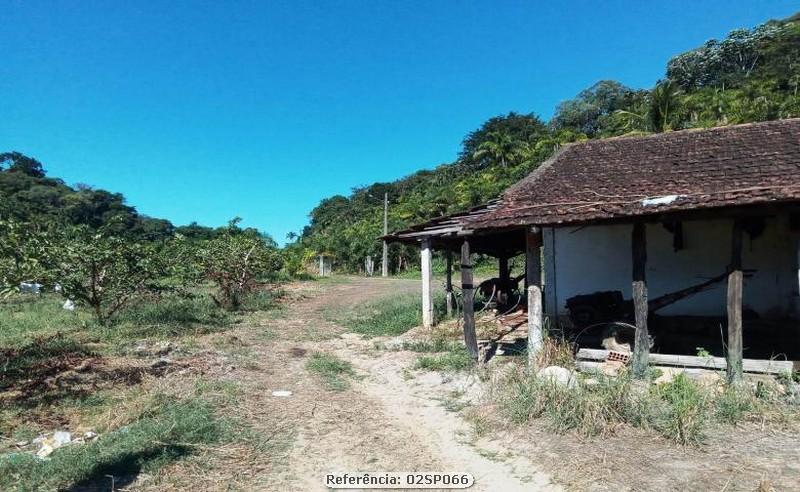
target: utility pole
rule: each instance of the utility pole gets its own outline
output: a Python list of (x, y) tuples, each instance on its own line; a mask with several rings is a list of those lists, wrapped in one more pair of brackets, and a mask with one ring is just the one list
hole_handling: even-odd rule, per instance
[(388, 243), (385, 237), (388, 233), (388, 192), (385, 192), (384, 197), (384, 223), (383, 232), (384, 236), (383, 243), (382, 270), (382, 277), (388, 277)]

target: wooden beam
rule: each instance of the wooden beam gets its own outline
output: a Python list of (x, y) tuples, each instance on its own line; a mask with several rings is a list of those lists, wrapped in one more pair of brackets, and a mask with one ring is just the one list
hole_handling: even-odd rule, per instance
[(633, 224), (632, 239), (632, 254), (633, 272), (632, 293), (636, 328), (635, 339), (632, 361), (632, 375), (636, 378), (645, 378), (648, 366), (648, 361), (650, 342), (648, 331), (648, 298), (646, 279), (647, 248), (646, 243), (646, 226), (642, 221)]
[(500, 286), (500, 290), (503, 292), (507, 292), (510, 284), (510, 279), (509, 260), (508, 256), (502, 255), (498, 258), (498, 275)]
[(453, 290), (452, 283), (452, 262), (453, 264), (452, 252), (448, 251), (446, 253), (446, 309), (447, 317), (451, 318), (453, 314), (454, 300)]
[(421, 246), (421, 264), (422, 286), (422, 315), (424, 327), (431, 327), (434, 323), (433, 298), (432, 293), (432, 252), (429, 240), (423, 240)]
[(743, 342), (742, 337), (742, 294), (743, 288), (742, 255), (743, 230), (741, 221), (735, 220), (732, 228), (731, 259), (729, 267), (727, 290), (727, 310), (728, 330), (727, 353), (727, 373), (729, 383), (739, 383), (742, 379)]
[[(649, 362), (653, 364), (668, 366), (698, 368), (717, 370), (726, 370), (727, 366), (726, 359), (721, 357), (705, 357), (682, 355), (650, 353)], [(742, 359), (744, 372), (778, 374), (785, 374), (794, 370), (795, 362), (786, 360), (774, 360)], [(599, 361), (604, 361), (608, 358), (609, 350), (581, 348), (575, 357), (580, 360)]]
[(557, 281), (556, 229), (552, 227), (547, 227), (542, 229), (542, 234), (543, 268), (544, 278), (542, 279), (544, 288), (544, 310), (550, 321), (551, 327), (558, 322), (558, 310)]
[(474, 290), (472, 265), (469, 241), (465, 240), (462, 244), (461, 253), (461, 272), (463, 303), (464, 329), (464, 337), (467, 350), (473, 360), (477, 361), (478, 357), (478, 350), (474, 314)]
[(541, 230), (534, 232), (529, 229), (526, 232), (526, 276), (525, 283), (526, 287), (533, 285), (540, 287), (542, 284), (541, 259), (542, 234)]

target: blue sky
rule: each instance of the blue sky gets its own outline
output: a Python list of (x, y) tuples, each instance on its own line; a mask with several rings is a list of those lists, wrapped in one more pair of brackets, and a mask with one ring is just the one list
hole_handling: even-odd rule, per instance
[(633, 87), (649, 87), (662, 75), (668, 57), (739, 27), (750, 27), (768, 19), (789, 16), (800, 7), (797, 1), (605, 1), (515, 2), (297, 1), (43, 2), (28, 0), (0, 0), (3, 24), (0, 45), (0, 151), (17, 150), (40, 159), (51, 175), (123, 193), (140, 212), (184, 224), (194, 220), (215, 227), (236, 216), (282, 241), (288, 231), (299, 231), (307, 222), (307, 213), (325, 196), (347, 193), (354, 186), (390, 180), (455, 159), (462, 137), (491, 116), (511, 111), (534, 112), (549, 119), (556, 104), (601, 79), (613, 78)]

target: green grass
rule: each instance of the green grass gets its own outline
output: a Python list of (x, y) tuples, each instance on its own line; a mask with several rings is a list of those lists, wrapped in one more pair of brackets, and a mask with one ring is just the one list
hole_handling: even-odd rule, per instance
[(408, 351), (426, 353), (434, 353), (455, 351), (464, 346), (460, 343), (443, 339), (435, 339), (433, 340), (404, 340), (399, 344), (391, 345), (390, 350), (395, 351)]
[(423, 355), (418, 357), (414, 367), (418, 369), (433, 371), (461, 371), (471, 369), (475, 364), (463, 346), (459, 345), (451, 347), (449, 351), (441, 354), (429, 355)]
[(345, 391), (349, 386), (349, 379), (356, 375), (350, 363), (342, 360), (333, 355), (321, 352), (315, 352), (309, 359), (306, 364), (307, 370), (315, 373), (320, 377), (327, 388), (334, 391)]
[[(713, 390), (701, 387), (681, 373), (668, 383), (648, 388), (647, 383), (635, 382), (626, 376), (610, 377), (596, 376), (596, 384), (588, 385), (582, 383), (570, 388), (557, 384), (550, 380), (527, 376), (521, 376), (508, 382), (500, 402), (503, 414), (512, 421), (522, 423), (541, 418), (550, 430), (559, 433), (575, 431), (586, 436), (610, 434), (621, 424), (653, 430), (671, 441), (685, 445), (702, 443), (710, 426), (717, 423), (734, 424), (750, 419), (768, 419), (772, 416), (784, 418), (789, 407), (781, 405), (773, 395), (759, 397), (758, 392), (746, 387), (728, 388), (719, 394)], [(796, 419), (797, 412), (792, 411)]]
[(170, 462), (191, 454), (199, 447), (228, 440), (236, 433), (231, 432), (231, 423), (216, 416), (208, 402), (197, 400), (179, 400), (161, 395), (132, 423), (102, 436), (97, 440), (81, 445), (75, 444), (56, 450), (48, 460), (41, 460), (30, 454), (18, 453), (0, 457), (0, 490), (37, 491), (59, 490), (78, 485), (108, 485), (109, 479), (105, 475), (114, 475), (118, 481), (134, 476), (141, 472), (151, 473)]
[[(422, 324), (421, 303), (419, 296), (410, 294), (394, 297), (389, 297), (360, 306), (351, 313), (345, 316), (333, 317), (335, 321), (351, 331), (371, 337), (384, 336), (394, 336), (402, 334), (412, 328)], [(434, 303), (436, 319), (444, 319), (444, 296), (437, 296)]]

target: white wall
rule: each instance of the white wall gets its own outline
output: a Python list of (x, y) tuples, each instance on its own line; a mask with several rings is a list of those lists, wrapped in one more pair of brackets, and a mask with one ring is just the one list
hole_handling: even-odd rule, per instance
[[(555, 228), (553, 238), (554, 248), (555, 282), (546, 279), (547, 287), (555, 283), (555, 301), (560, 315), (567, 314), (565, 300), (577, 294), (587, 294), (604, 290), (621, 290), (626, 299), (630, 298), (632, 268), (631, 251), (631, 225), (600, 226)], [(683, 222), (684, 249), (675, 252), (672, 246), (673, 236), (660, 224), (647, 224), (647, 280), (650, 299), (690, 286), (725, 272), (730, 256), (732, 219), (705, 221), (687, 221)], [(766, 219), (766, 227), (762, 235), (753, 240), (745, 232), (743, 252), (743, 268), (757, 270), (752, 277), (744, 279), (743, 306), (752, 308), (764, 317), (778, 317), (794, 315), (797, 303), (797, 235), (790, 232), (788, 215)], [(724, 281), (707, 291), (684, 299), (659, 311), (659, 314), (712, 315), (725, 316), (726, 286)], [(546, 311), (552, 314), (552, 300)], [(551, 258), (545, 251), (546, 262)]]

